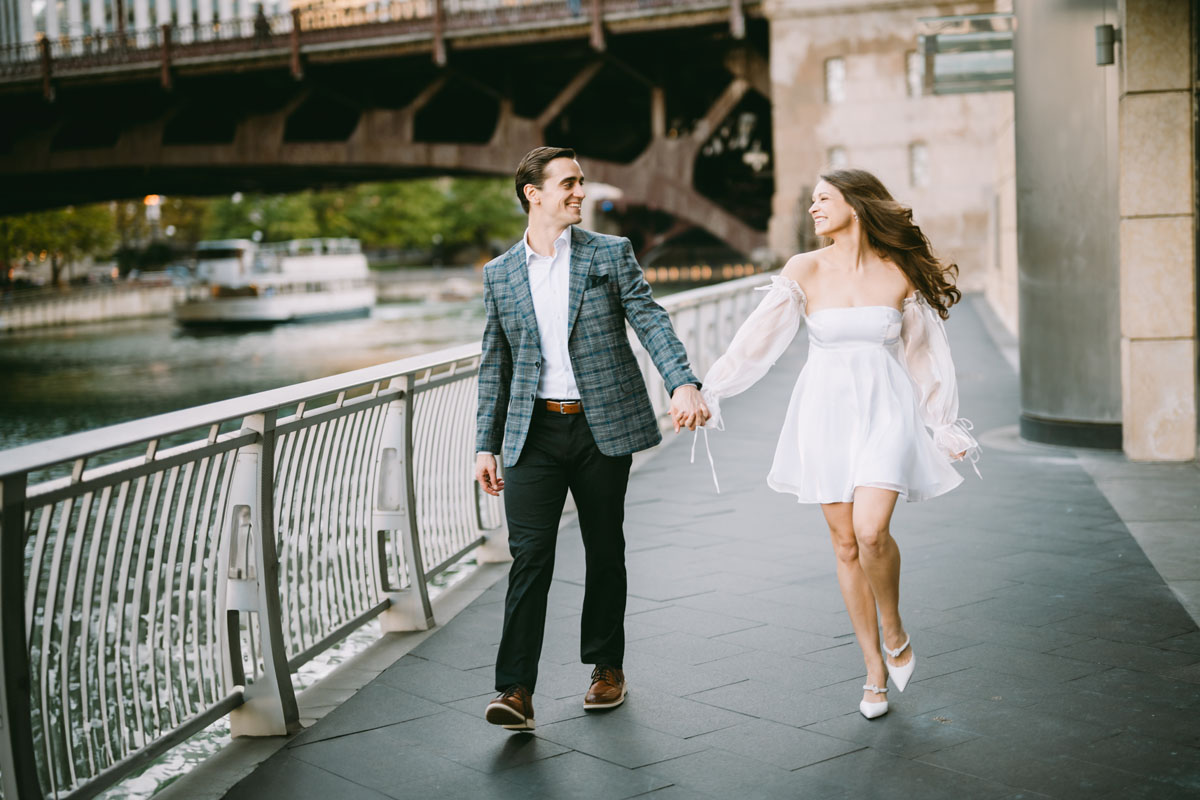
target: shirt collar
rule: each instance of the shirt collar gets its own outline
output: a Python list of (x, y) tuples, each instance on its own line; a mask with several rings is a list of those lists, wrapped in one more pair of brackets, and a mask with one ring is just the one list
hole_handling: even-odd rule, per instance
[[(563, 247), (567, 246), (570, 240), (572, 230), (572, 226), (568, 225), (554, 241), (554, 246), (556, 254), (560, 253)], [(525, 256), (527, 264), (534, 258), (546, 258), (538, 254), (530, 247), (528, 238), (529, 228), (527, 228), (522, 239), (525, 250)]]

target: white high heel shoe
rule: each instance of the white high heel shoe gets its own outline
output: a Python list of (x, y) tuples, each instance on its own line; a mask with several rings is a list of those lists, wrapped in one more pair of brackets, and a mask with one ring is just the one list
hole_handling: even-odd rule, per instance
[[(865, 699), (861, 701), (859, 706), (860, 712), (866, 719), (873, 719), (882, 716), (888, 712), (888, 703), (886, 698), (880, 702), (869, 702)], [(865, 684), (863, 687), (864, 691), (871, 691), (880, 694), (886, 695), (888, 689), (886, 686), (881, 688), (872, 684)]]
[[(909, 661), (903, 665), (893, 665), (885, 659), (885, 666), (890, 677), (895, 683), (899, 691), (903, 692), (914, 671), (916, 661), (915, 652), (911, 652)], [(903, 651), (910, 646), (911, 637), (906, 637), (905, 642), (899, 647), (894, 650), (889, 649), (884, 645), (885, 652), (893, 658), (898, 658)]]

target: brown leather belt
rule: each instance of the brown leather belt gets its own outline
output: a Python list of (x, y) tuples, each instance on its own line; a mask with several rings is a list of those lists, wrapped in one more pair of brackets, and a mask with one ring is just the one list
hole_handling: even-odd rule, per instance
[(547, 399), (543, 401), (547, 410), (554, 413), (567, 414), (577, 414), (582, 412), (582, 406), (579, 400), (561, 402)]

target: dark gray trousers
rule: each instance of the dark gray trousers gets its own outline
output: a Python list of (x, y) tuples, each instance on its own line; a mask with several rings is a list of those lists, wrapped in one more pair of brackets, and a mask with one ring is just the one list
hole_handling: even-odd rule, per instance
[(505, 470), (505, 504), (512, 564), (508, 581), (502, 637), (496, 664), (496, 689), (500, 692), (517, 683), (534, 692), (544, 633), (548, 594), (552, 579), (558, 528), (568, 489), (575, 500), (586, 557), (585, 593), (581, 621), (581, 662), (623, 667), (624, 621), (627, 589), (623, 533), (624, 503), (632, 456), (609, 457), (599, 452), (583, 414), (563, 415), (549, 412), (539, 405), (534, 412), (527, 438), (517, 464)]

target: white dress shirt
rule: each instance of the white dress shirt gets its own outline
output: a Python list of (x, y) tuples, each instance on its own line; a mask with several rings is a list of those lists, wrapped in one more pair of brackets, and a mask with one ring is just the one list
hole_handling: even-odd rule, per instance
[(528, 228), (523, 238), (531, 293), (539, 332), (541, 356), (541, 368), (537, 392), (539, 398), (561, 400), (575, 400), (580, 397), (568, 351), (568, 325), (571, 225), (555, 239), (551, 256), (540, 256), (529, 246)]

